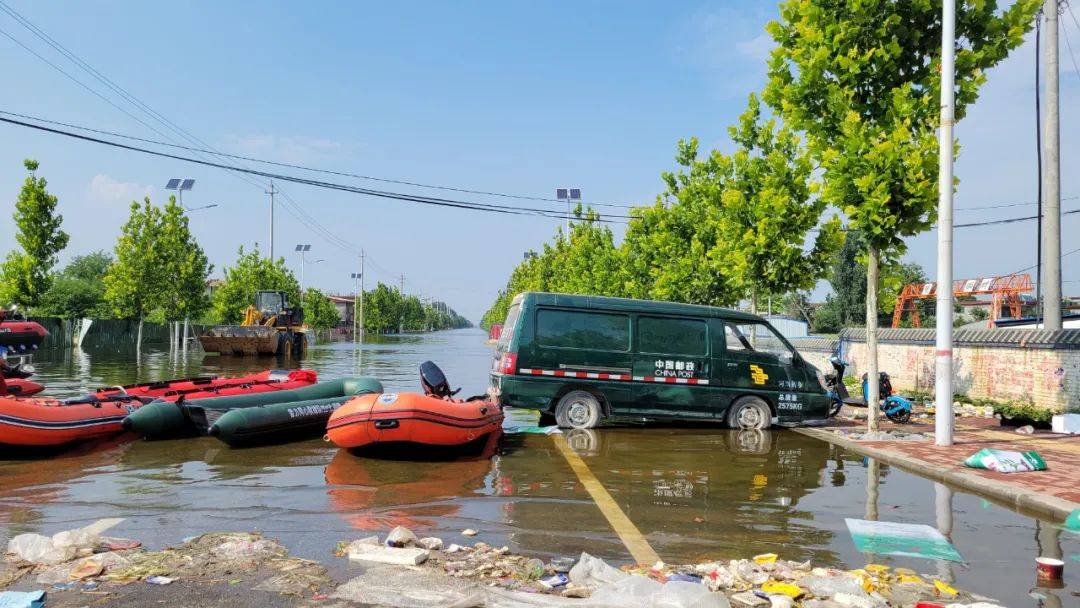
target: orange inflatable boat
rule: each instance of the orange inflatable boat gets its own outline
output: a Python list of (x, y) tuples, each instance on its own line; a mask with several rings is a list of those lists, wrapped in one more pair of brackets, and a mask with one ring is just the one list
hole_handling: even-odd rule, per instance
[(472, 443), (501, 428), (503, 413), (500, 407), (481, 397), (476, 397), (465, 400), (455, 400), (441, 371), (432, 362), (425, 362), (421, 367), (421, 379), (426, 393), (390, 393), (362, 395), (348, 401), (332, 414), (327, 424), (327, 438), (339, 447), (351, 449), (389, 443), (412, 443), (439, 446), (454, 446)]
[(205, 378), (177, 380), (100, 390), (85, 396), (66, 400), (44, 398), (0, 397), (0, 445), (21, 446), (57, 446), (122, 433), (122, 420), (138, 408), (157, 399), (175, 401), (180, 398), (198, 399), (301, 388), (317, 381), (316, 373), (309, 370), (289, 371), (268, 371), (237, 378)]

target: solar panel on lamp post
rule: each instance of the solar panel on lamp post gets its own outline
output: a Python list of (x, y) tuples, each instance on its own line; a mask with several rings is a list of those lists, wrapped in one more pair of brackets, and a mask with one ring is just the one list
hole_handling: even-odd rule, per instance
[(571, 205), (575, 203), (581, 204), (581, 188), (556, 188), (556, 198), (561, 201), (565, 200), (567, 205), (566, 222), (566, 226), (567, 238), (569, 238), (570, 219), (571, 211)]
[(165, 187), (166, 190), (176, 191), (178, 195), (178, 201), (183, 208), (183, 191), (192, 190), (196, 179), (188, 178), (170, 178)]

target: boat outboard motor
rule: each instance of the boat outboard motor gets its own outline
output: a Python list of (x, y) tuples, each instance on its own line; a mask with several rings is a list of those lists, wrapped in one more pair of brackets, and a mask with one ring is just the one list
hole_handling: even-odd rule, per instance
[(425, 395), (441, 398), (447, 398), (457, 394), (461, 389), (451, 390), (448, 382), (443, 372), (436, 364), (431, 361), (425, 361), (420, 366), (421, 384), (424, 390)]

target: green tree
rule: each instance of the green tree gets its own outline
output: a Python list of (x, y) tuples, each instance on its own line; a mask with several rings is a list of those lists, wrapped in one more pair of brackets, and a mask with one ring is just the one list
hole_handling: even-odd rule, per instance
[(129, 218), (122, 228), (114, 250), (115, 259), (104, 278), (106, 300), (118, 318), (138, 320), (136, 346), (141, 347), (144, 320), (147, 316), (162, 304), (167, 278), (161, 271), (162, 261), (160, 238), (162, 224), (161, 209), (152, 205), (148, 196), (142, 205), (136, 202), (131, 203)]
[(486, 327), (504, 321), (512, 299), (523, 291), (547, 291), (564, 293), (621, 296), (628, 295), (627, 281), (629, 277), (624, 267), (623, 253), (614, 245), (614, 236), (609, 228), (599, 223), (600, 216), (593, 210), (584, 210), (580, 206), (575, 211), (576, 221), (572, 224), (568, 235), (559, 229), (551, 243), (545, 243), (540, 253), (529, 251), (512, 272), (505, 289), (501, 290), (493, 305), (484, 315), (481, 323)]
[(402, 317), (403, 299), (398, 291), (389, 287), (380, 281), (373, 290), (365, 294), (364, 311), (364, 322), (365, 330), (381, 333), (390, 333), (395, 332), (399, 329)]
[(99, 251), (73, 258), (63, 270), (55, 274), (38, 307), (38, 312), (45, 316), (53, 316), (70, 319), (99, 318), (110, 316), (109, 308), (105, 300), (105, 286), (103, 279), (112, 264), (112, 258), (107, 252)]
[(186, 212), (176, 201), (175, 197), (171, 197), (162, 210), (158, 247), (161, 259), (159, 270), (163, 275), (162, 303), (165, 319), (171, 321), (199, 318), (210, 306), (206, 293), (206, 281), (212, 270), (205, 253), (190, 231)]
[(16, 240), (22, 250), (12, 250), (0, 267), (0, 300), (28, 308), (36, 307), (49, 288), (51, 280), (51, 270), (57, 261), (57, 254), (66, 247), (70, 237), (60, 228), (64, 218), (56, 212), (58, 198), (48, 192), (46, 178), (35, 175), (39, 165), (36, 160), (26, 159), (23, 164), (29, 173), (25, 180), (15, 204), (14, 220), (17, 229)]
[(220, 324), (238, 324), (243, 320), (246, 309), (254, 304), (256, 293), (261, 290), (284, 291), (290, 304), (298, 304), (300, 291), (298, 282), (292, 272), (286, 267), (284, 257), (273, 260), (261, 256), (257, 247), (246, 254), (242, 245), (238, 251), (238, 257), (233, 266), (224, 268), (224, 282), (214, 293), (212, 304), (212, 315)]
[(341, 318), (337, 308), (331, 300), (320, 290), (313, 288), (307, 288), (304, 294), (304, 307), (305, 323), (316, 330), (328, 330), (337, 327), (341, 324)]
[[(781, 17), (766, 27), (777, 44), (769, 60), (769, 81), (764, 98), (792, 128), (805, 131), (811, 150), (823, 170), (824, 198), (842, 210), (853, 227), (861, 229), (867, 244), (867, 276), (868, 374), (877, 377), (876, 328), (879, 260), (895, 258), (904, 251), (904, 238), (926, 230), (935, 219), (937, 148), (934, 127), (939, 107), (941, 18), (940, 3), (927, 0), (906, 2), (868, 2), (864, 0), (788, 0), (780, 6)], [(1021, 43), (1040, 2), (1036, 0), (1020, 0), (1002, 12), (994, 0), (966, 0), (958, 4), (956, 26), (956, 120), (962, 119), (967, 105), (975, 100), (986, 71)], [(870, 407), (869, 427), (877, 429), (877, 408)], [(877, 398), (877, 383), (871, 383), (871, 401)]]
[(425, 321), (424, 305), (418, 297), (410, 295), (404, 297), (401, 310), (402, 320), (402, 326), (405, 330), (412, 331), (423, 331), (427, 329)]
[(716, 152), (698, 161), (698, 139), (678, 141), (676, 161), (681, 168), (677, 173), (667, 172), (661, 174), (667, 188), (652, 206), (633, 209), (622, 247), (626, 278), (626, 292), (630, 297), (723, 306), (734, 305), (744, 296), (745, 289), (728, 270), (718, 229), (721, 200), (729, 175), (726, 158)]
[(729, 133), (739, 149), (729, 157), (713, 154), (729, 176), (721, 187), (721, 204), (718, 210), (718, 239), (713, 257), (722, 261), (737, 282), (748, 287), (752, 311), (757, 312), (760, 298), (771, 294), (783, 295), (793, 291), (810, 289), (827, 274), (828, 265), (843, 241), (838, 217), (820, 226), (811, 251), (803, 250), (809, 231), (816, 228), (827, 205), (824, 200), (813, 196), (818, 186), (812, 179), (813, 167), (810, 157), (797, 136), (786, 128), (777, 128), (776, 119), (762, 121), (760, 101), (751, 93), (746, 111), (740, 117), (738, 125), (729, 128)]

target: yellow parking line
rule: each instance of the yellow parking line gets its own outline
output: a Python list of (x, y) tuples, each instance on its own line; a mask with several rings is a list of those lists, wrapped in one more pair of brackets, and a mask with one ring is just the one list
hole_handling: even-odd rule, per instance
[(642, 534), (620, 508), (608, 491), (603, 486), (576, 452), (571, 449), (562, 435), (553, 435), (554, 443), (595, 503), (637, 563), (642, 564), (652, 564), (661, 560)]

